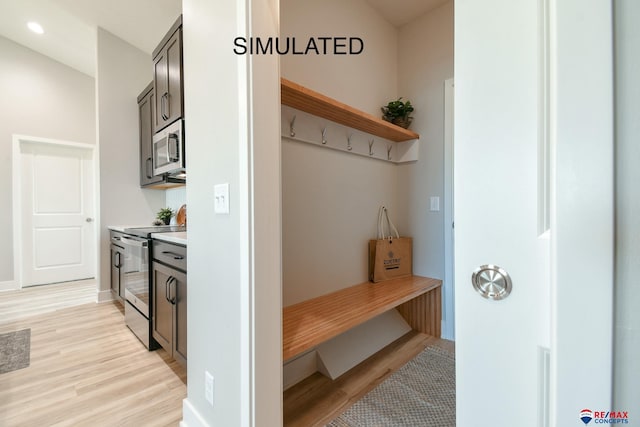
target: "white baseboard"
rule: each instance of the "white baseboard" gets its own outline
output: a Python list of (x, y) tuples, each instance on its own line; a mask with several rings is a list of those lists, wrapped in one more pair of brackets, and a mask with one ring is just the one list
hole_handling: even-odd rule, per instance
[(188, 400), (186, 397), (183, 401), (183, 418), (180, 423), (180, 427), (210, 427), (209, 425)]
[(10, 281), (6, 281), (0, 282), (0, 291), (2, 291), (19, 290), (20, 288), (19, 284), (16, 281), (12, 280)]
[(100, 303), (109, 301), (113, 300), (113, 296), (110, 289), (108, 290), (99, 290), (97, 293), (97, 302)]
[(444, 319), (441, 323), (441, 338), (453, 341), (455, 340), (455, 333), (452, 327), (452, 325), (449, 325)]

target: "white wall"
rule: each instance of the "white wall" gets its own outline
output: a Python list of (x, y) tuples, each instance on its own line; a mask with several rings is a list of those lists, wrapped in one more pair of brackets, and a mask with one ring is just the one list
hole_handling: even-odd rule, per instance
[[(165, 190), (165, 201), (164, 206), (168, 207), (174, 210), (175, 215), (182, 205), (186, 204), (186, 186), (181, 186), (183, 187), (178, 187)], [(175, 216), (171, 220), (173, 225), (176, 221)]]
[[(188, 396), (184, 403), (183, 424), (187, 426), (276, 426), (282, 423), (281, 355), (280, 188), (279, 94), (278, 58), (271, 56), (258, 58), (238, 57), (232, 52), (232, 41), (237, 35), (258, 34), (265, 36), (277, 34), (279, 18), (278, 2), (269, 0), (213, 2), (206, 0), (183, 0), (184, 81), (186, 132), (185, 138), (189, 173), (187, 191), (189, 239), (188, 278)], [(213, 214), (213, 187), (228, 182), (230, 191), (230, 215)], [(215, 378), (214, 405), (210, 406), (204, 395), (204, 380), (206, 370)]]
[(100, 223), (101, 227), (100, 266), (101, 290), (108, 290), (110, 286), (109, 251), (109, 236), (107, 225), (150, 225), (155, 218), (156, 213), (165, 204), (165, 192), (156, 190), (144, 190), (139, 187), (139, 134), (137, 97), (152, 79), (152, 64), (150, 55), (145, 53), (103, 29), (98, 28), (97, 39), (97, 116), (100, 159)]
[(347, 1), (335, 0), (282, 0), (280, 8), (281, 26), (281, 37), (292, 36), (303, 43), (310, 37), (332, 36), (359, 37), (364, 40), (364, 51), (359, 55), (286, 55), (281, 58), (281, 76), (371, 114), (380, 116), (380, 107), (397, 96), (397, 30), (385, 20), (364, 0), (351, 0)]
[[(375, 237), (378, 206), (385, 204), (396, 219), (400, 232), (404, 231), (399, 221), (402, 207), (398, 205), (397, 166), (390, 164), (282, 139), (283, 305), (286, 306), (362, 282), (367, 281), (367, 241)], [(299, 56), (289, 55), (281, 58), (281, 76), (376, 116), (380, 116), (380, 106), (397, 97), (397, 30), (387, 22), (364, 0), (346, 2), (313, 0), (309, 1), (283, 0), (280, 7), (282, 36), (292, 36), (299, 40), (321, 36), (358, 36), (364, 40), (365, 48), (361, 55), (348, 56), (330, 55), (317, 57), (313, 55)]]
[[(444, 183), (445, 166), (444, 149), (444, 81), (454, 75), (453, 64), (454, 51), (453, 42), (453, 1), (450, 1), (400, 28), (399, 33), (399, 95), (410, 100), (415, 107), (412, 129), (420, 134), (419, 160), (415, 163), (399, 165), (399, 205), (403, 207), (402, 211), (406, 216), (403, 220), (407, 225), (407, 233), (414, 238), (414, 274), (444, 279), (444, 229), (444, 208), (445, 204)], [(452, 283), (444, 283), (443, 296), (443, 336), (453, 338), (452, 322), (453, 318)], [(429, 199), (433, 196), (440, 197), (440, 212), (429, 211)]]
[(635, 409), (640, 401), (640, 357), (640, 309), (640, 288), (637, 284), (640, 271), (640, 190), (637, 184), (640, 180), (640, 174), (637, 163), (640, 156), (640, 145), (637, 140), (640, 133), (640, 86), (637, 78), (640, 73), (640, 59), (637, 53), (637, 47), (640, 43), (640, 30), (637, 25), (637, 18), (640, 14), (640, 3), (635, 0), (620, 0), (615, 3), (616, 83), (616, 272), (615, 307), (614, 384), (614, 401), (613, 407), (622, 410)]
[(14, 281), (13, 262), (12, 176), (12, 134), (17, 134), (95, 144), (95, 110), (94, 79), (88, 76), (0, 36), (0, 114), (2, 118), (0, 122), (0, 207), (0, 235), (3, 243), (0, 247), (0, 282)]

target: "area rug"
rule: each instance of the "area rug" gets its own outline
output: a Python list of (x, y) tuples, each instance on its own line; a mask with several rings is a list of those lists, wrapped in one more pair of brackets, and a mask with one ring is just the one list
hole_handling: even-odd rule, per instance
[(0, 374), (9, 372), (28, 367), (30, 363), (30, 339), (31, 329), (24, 329), (18, 331), (0, 334)]
[(404, 427), (455, 426), (455, 356), (447, 351), (436, 347), (428, 347), (417, 356), (368, 393), (340, 416), (327, 425), (327, 427)]

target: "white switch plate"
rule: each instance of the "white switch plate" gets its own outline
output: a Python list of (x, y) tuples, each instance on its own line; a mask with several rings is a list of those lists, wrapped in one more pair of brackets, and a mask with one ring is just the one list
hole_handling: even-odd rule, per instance
[(208, 403), (212, 406), (214, 405), (214, 400), (213, 402), (214, 394), (214, 377), (207, 371), (205, 371), (205, 398)]
[(214, 212), (217, 214), (229, 214), (229, 184), (227, 183), (215, 185), (214, 190)]
[(438, 196), (433, 196), (435, 197), (430, 197), (430, 211), (439, 211), (440, 209), (439, 205), (440, 199)]

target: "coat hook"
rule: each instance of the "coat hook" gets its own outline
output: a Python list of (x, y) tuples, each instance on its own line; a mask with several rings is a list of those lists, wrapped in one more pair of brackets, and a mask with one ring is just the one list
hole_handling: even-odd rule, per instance
[(391, 151), (393, 147), (393, 145), (389, 144), (387, 147), (387, 160), (392, 160)]
[(347, 138), (347, 150), (350, 151), (352, 150), (351, 141), (351, 137), (352, 139), (353, 134), (349, 134)]
[(326, 125), (322, 130), (322, 144), (325, 145), (327, 144), (326, 133), (327, 130)]
[(295, 132), (294, 123), (295, 125), (296, 116), (294, 115), (290, 123), (290, 135), (291, 137), (295, 137), (296, 133)]
[(374, 154), (373, 150), (372, 149), (374, 143), (374, 139), (371, 139), (369, 142), (369, 156), (373, 156)]

